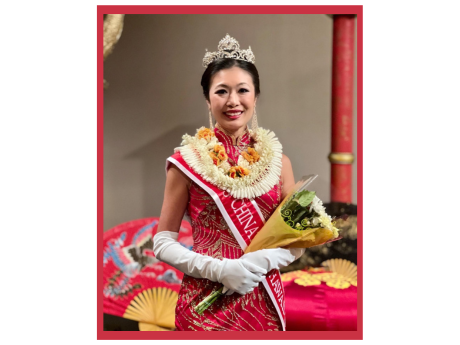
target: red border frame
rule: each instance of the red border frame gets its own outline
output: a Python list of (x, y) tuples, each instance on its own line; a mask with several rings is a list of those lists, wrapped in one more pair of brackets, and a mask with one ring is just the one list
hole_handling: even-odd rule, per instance
[(168, 340), (183, 339), (210, 339), (221, 340), (222, 336), (212, 332), (127, 332), (103, 331), (103, 282), (102, 277), (103, 257), (102, 253), (103, 233), (103, 109), (103, 14), (115, 13), (134, 14), (357, 14), (357, 20), (357, 180), (358, 234), (358, 254), (357, 261), (358, 265), (357, 331), (326, 331), (270, 332), (226, 332), (225, 339), (244, 339), (317, 340), (363, 340), (363, 332), (363, 227), (363, 190), (362, 185), (363, 119), (363, 76), (362, 72), (363, 64), (363, 5), (343, 6), (330, 5), (326, 6), (178, 6), (97, 6), (97, 141), (97, 264), (97, 340), (143, 340), (164, 339)]

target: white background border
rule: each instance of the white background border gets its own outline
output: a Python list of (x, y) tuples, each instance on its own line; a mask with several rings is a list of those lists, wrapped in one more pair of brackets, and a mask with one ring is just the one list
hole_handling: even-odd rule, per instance
[[(459, 105), (459, 50), (458, 7), (451, 1), (440, 1), (423, 4), (411, 1), (360, 1), (364, 6), (364, 153), (364, 342), (348, 341), (363, 344), (434, 342), (451, 343), (457, 338), (459, 300), (456, 273), (458, 262), (459, 228), (456, 220), (459, 190), (457, 167)], [(96, 341), (96, 101), (96, 2), (55, 2), (6, 2), (2, 8), (2, 69), (1, 136), (2, 159), (1, 180), (2, 254), (3, 264), (2, 290), (3, 297), (2, 312), (9, 317), (4, 323), (1, 339), (9, 344), (42, 341), (48, 344), (90, 344)], [(235, 0), (220, 5), (275, 4), (264, 2)], [(306, 1), (290, 1), (282, 5), (308, 5)], [(117, 0), (98, 4), (125, 4)], [(214, 0), (195, 3), (215, 5)], [(190, 4), (169, 1), (162, 4)], [(328, 4), (316, 0), (312, 5)], [(337, 0), (334, 4), (351, 4)]]

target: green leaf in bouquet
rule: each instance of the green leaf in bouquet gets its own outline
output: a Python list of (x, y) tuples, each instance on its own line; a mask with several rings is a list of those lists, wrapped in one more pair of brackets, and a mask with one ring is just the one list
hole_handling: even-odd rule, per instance
[(283, 210), (289, 210), (293, 211), (299, 204), (295, 197), (297, 196), (295, 195), (293, 195), (284, 205), (282, 209)]
[(308, 206), (313, 200), (315, 196), (315, 192), (314, 191), (310, 191), (307, 190), (300, 192), (298, 196), (297, 197), (300, 205), (304, 207)]
[(303, 219), (307, 217), (308, 215), (308, 210), (304, 208), (303, 208), (298, 211), (299, 212), (294, 213), (294, 214), (291, 218), (294, 223), (295, 224), (299, 223)]
[(291, 217), (292, 219), (297, 218), (300, 214), (304, 214), (304, 213), (308, 212), (308, 210), (300, 205), (298, 205), (293, 211)]

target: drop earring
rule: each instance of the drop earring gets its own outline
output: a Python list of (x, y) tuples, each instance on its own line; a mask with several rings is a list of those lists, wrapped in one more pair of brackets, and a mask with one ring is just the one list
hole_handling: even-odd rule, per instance
[(254, 105), (254, 111), (252, 119), (252, 123), (251, 128), (252, 126), (252, 131), (256, 131), (258, 129), (258, 125), (257, 116), (256, 108)]
[(209, 111), (209, 115), (210, 129), (213, 130), (214, 128), (213, 124), (211, 111)]

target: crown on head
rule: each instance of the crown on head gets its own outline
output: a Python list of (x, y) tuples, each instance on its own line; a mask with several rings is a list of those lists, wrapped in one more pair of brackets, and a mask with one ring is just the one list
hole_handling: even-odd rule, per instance
[(240, 50), (239, 44), (237, 40), (227, 34), (219, 43), (218, 46), (218, 51), (214, 52), (206, 52), (206, 53), (203, 59), (203, 67), (207, 67), (210, 63), (218, 59), (223, 58), (230, 58), (239, 60), (243, 60), (249, 62), (253, 64), (255, 63), (255, 57), (252, 51), (250, 45), (247, 50)]

